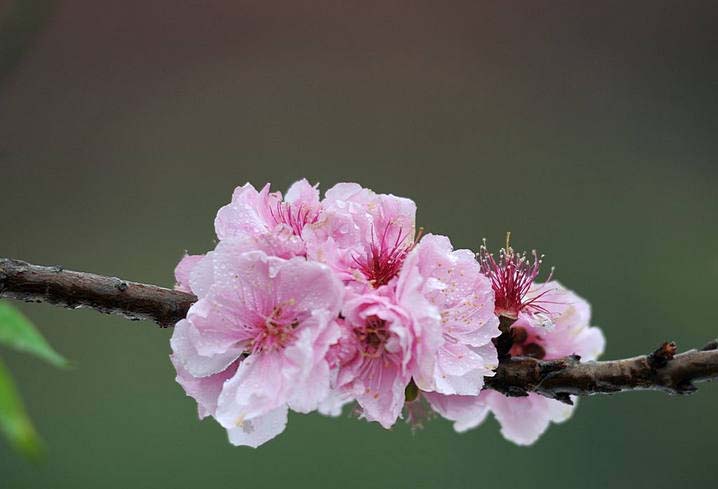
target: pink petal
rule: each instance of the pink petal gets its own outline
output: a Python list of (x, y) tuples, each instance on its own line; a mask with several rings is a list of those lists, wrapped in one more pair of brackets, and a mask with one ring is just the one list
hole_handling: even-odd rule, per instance
[(569, 324), (589, 325), (591, 318), (591, 308), (589, 303), (574, 292), (566, 288), (556, 280), (541, 284), (533, 284), (528, 296), (542, 294), (539, 304), (549, 311), (550, 315), (554, 318), (554, 322), (565, 322)]
[[(595, 360), (602, 354), (605, 347), (605, 337), (599, 328), (590, 326), (590, 305), (583, 299), (573, 292), (564, 288), (559, 282), (553, 281), (545, 284), (536, 285), (536, 291), (548, 291), (541, 298), (541, 305), (549, 311), (549, 315), (539, 314), (533, 316), (522, 314), (516, 324), (526, 328), (530, 333), (540, 336), (548, 359), (557, 358), (573, 354), (578, 354), (585, 360)], [(550, 318), (546, 322), (549, 326), (543, 326), (544, 316)]]
[(174, 355), (175, 361), (194, 377), (208, 377), (212, 375), (223, 371), (239, 357), (241, 350), (233, 349), (228, 350), (221, 354), (209, 355), (203, 355), (198, 352), (196, 346), (193, 344), (192, 337), (196, 335), (196, 330), (189, 320), (182, 320), (175, 325), (170, 342)]
[(530, 445), (536, 442), (541, 435), (545, 432), (551, 421), (556, 420), (562, 421), (568, 419), (573, 411), (574, 407), (532, 393), (525, 397), (515, 397), (509, 398), (495, 392), (491, 392), (486, 395), (488, 405), (501, 426), (501, 433), (507, 439), (519, 445)]
[(235, 189), (231, 203), (221, 208), (218, 212), (215, 222), (215, 230), (218, 238), (221, 240), (233, 237), (237, 237), (243, 234), (256, 234), (267, 231), (267, 225), (266, 220), (262, 214), (262, 210), (266, 205), (265, 197), (260, 195), (257, 191), (251, 184), (248, 183), (243, 186)]
[(175, 355), (171, 355), (170, 358), (177, 372), (176, 380), (182, 387), (185, 391), (187, 395), (195, 399), (198, 405), (198, 412), (200, 420), (215, 413), (217, 405), (217, 401), (225, 381), (232, 377), (236, 371), (237, 364), (235, 363), (225, 370), (207, 377), (199, 378), (193, 377), (181, 364), (177, 359)]
[(214, 280), (214, 264), (213, 259), (215, 252), (211, 251), (195, 264), (189, 274), (189, 289), (199, 298), (203, 298), (208, 294)]
[(327, 266), (314, 262), (307, 261), (302, 258), (295, 258), (286, 262), (276, 269), (276, 278), (275, 282), (276, 296), (279, 304), (289, 303), (296, 310), (312, 311), (319, 309), (323, 309), (329, 312), (331, 317), (338, 315), (344, 292), (344, 287)]
[(454, 429), (458, 432), (463, 432), (476, 427), (484, 421), (489, 411), (489, 409), (484, 400), (477, 396), (444, 395), (432, 392), (422, 392), (422, 394), (436, 412), (446, 419), (454, 422)]
[[(417, 320), (416, 324), (423, 326), (421, 332), (417, 331), (416, 369), (413, 378), (422, 391), (437, 391), (444, 394), (477, 395), (483, 385), (483, 377), (490, 374), (497, 364), (491, 339), (499, 335), (498, 320), (494, 314), (494, 295), (487, 278), (482, 274), (473, 254), (467, 250), (454, 250), (448, 238), (430, 234), (425, 236), (407, 257), (397, 284), (397, 294), (400, 303), (414, 314), (418, 311), (428, 311), (422, 300), (440, 315), (435, 323)], [(488, 344), (491, 349), (479, 353)], [(441, 345), (447, 346), (442, 351)]]
[(236, 302), (216, 294), (210, 294), (193, 305), (190, 309), (187, 318), (191, 325), (187, 330), (187, 337), (192, 346), (199, 355), (210, 357), (217, 355), (224, 355), (228, 353), (237, 357), (246, 349), (246, 342), (252, 339), (249, 333), (244, 327), (243, 318), (237, 312), (243, 312)]
[(414, 348), (414, 357), (411, 364), (412, 376), (421, 390), (435, 390), (435, 368), (436, 356), (440, 347), (444, 342), (441, 327), (441, 318), (439, 309), (429, 301), (423, 291), (426, 280), (421, 274), (418, 266), (419, 256), (415, 251), (410, 252), (403, 266), (396, 285), (396, 292), (397, 300), (402, 307), (408, 311), (412, 321), (412, 331), (415, 337)]
[(199, 262), (203, 259), (205, 255), (185, 255), (178, 264), (175, 269), (176, 289), (188, 293), (192, 293), (190, 286), (190, 273)]
[(286, 194), (284, 200), (294, 205), (300, 205), (303, 209), (312, 210), (318, 210), (320, 204), (319, 199), (319, 191), (316, 185), (312, 186), (306, 178), (292, 184)]
[(387, 221), (404, 228), (405, 232), (413, 231), (415, 224), (416, 205), (414, 201), (408, 198), (400, 197), (390, 194), (380, 194), (378, 197), (383, 216)]
[(606, 341), (602, 329), (595, 327), (584, 328), (576, 337), (575, 342), (574, 352), (581, 356), (582, 360), (587, 361), (592, 361), (597, 359), (605, 350)]
[(229, 440), (234, 446), (249, 446), (255, 448), (265, 443), (284, 431), (287, 421), (288, 408), (285, 406), (281, 406), (263, 415), (243, 421), (240, 425), (227, 429)]
[(330, 206), (333, 205), (344, 206), (347, 202), (357, 203), (361, 205), (366, 205), (372, 197), (373, 193), (369, 190), (356, 183), (338, 183), (325, 192), (325, 204)]
[(286, 377), (287, 372), (284, 365), (281, 353), (275, 352), (268, 352), (263, 354), (251, 355), (241, 362), (234, 377), (225, 383), (219, 398), (215, 417), (220, 424), (229, 430), (248, 420), (264, 415), (286, 404), (288, 394), (291, 388), (291, 378)]
[(344, 405), (353, 402), (353, 398), (349, 394), (335, 390), (331, 390), (328, 394), (319, 404), (318, 408), (319, 413), (326, 416), (337, 417), (341, 415)]
[(382, 427), (389, 429), (396, 422), (400, 415), (405, 401), (404, 390), (410, 379), (409, 375), (402, 375), (400, 368), (389, 362), (384, 363), (380, 359), (372, 361), (367, 369), (366, 375), (361, 377), (354, 385), (354, 394), (357, 401), (363, 410), (363, 416), (369, 421), (377, 421)]
[[(493, 359), (486, 359), (466, 345), (458, 343), (447, 342), (438, 350), (436, 366), (436, 380), (435, 391), (442, 394), (453, 395), (471, 395), (478, 396), (484, 384), (484, 377), (494, 375), (492, 370), (497, 364), (495, 352)], [(495, 350), (492, 344), (488, 349)]]
[(297, 412), (306, 413), (316, 409), (319, 405), (329, 394), (330, 382), (330, 375), (329, 366), (325, 358), (330, 344), (335, 342), (339, 336), (339, 329), (331, 327), (336, 314), (329, 314), (327, 310), (320, 309), (313, 311), (312, 316), (303, 322), (299, 335), (296, 341), (285, 349), (284, 355), (288, 362), (297, 367), (297, 373), (292, 376), (293, 380), (292, 394), (288, 400), (289, 406)]
[(444, 286), (426, 291), (430, 300), (442, 311), (443, 327), (444, 331), (463, 343), (474, 346), (481, 346), (500, 334), (498, 327), (498, 320), (494, 314), (494, 294), (488, 279), (481, 271), (473, 252), (466, 250), (454, 250), (449, 239), (444, 236), (428, 234), (422, 238), (415, 250), (418, 256), (418, 265), (422, 276), (438, 280)]

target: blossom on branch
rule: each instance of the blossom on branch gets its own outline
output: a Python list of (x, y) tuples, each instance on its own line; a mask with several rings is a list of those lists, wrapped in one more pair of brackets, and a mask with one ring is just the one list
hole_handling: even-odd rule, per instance
[(226, 429), (232, 444), (258, 447), (284, 430), (289, 409), (303, 414), (314, 410), (336, 417), (346, 403), (357, 402), (360, 416), (390, 429), (406, 410), (410, 422), (415, 423), (423, 405), (451, 421), (460, 432), (479, 425), (490, 411), (497, 417), (507, 438), (522, 445), (533, 442), (551, 421), (560, 421), (570, 415), (570, 406), (532, 394), (520, 400), (482, 389), (503, 357), (524, 355), (551, 359), (575, 353), (593, 359), (604, 349), (600, 330), (589, 327), (590, 313), (587, 303), (553, 281), (536, 285), (540, 257), (531, 262), (507, 247), (497, 262), (483, 247), (478, 260), (470, 250), (455, 250), (448, 237), (416, 232), (416, 205), (409, 199), (388, 194), (378, 194), (355, 183), (337, 183), (321, 200), (318, 188), (304, 179), (292, 185), (286, 195), (270, 191), (269, 183), (258, 192), (250, 183), (236, 189), (230, 203), (219, 210), (214, 224), (219, 244), (205, 255), (184, 256), (175, 270), (177, 288), (199, 298), (173, 332), (171, 357), (180, 386), (197, 401), (200, 418), (212, 417)]

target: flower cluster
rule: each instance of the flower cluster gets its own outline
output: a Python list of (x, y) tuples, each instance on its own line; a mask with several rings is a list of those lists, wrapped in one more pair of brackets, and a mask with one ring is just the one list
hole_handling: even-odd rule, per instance
[(361, 416), (388, 429), (405, 413), (412, 420), (427, 407), (453, 422), (459, 432), (479, 425), (490, 410), (501, 424), (503, 436), (519, 444), (532, 444), (551, 422), (564, 421), (571, 413), (570, 406), (542, 397), (508, 398), (483, 388), (485, 377), (491, 376), (499, 361), (499, 318), (510, 318), (510, 354), (550, 359), (576, 353), (589, 360), (598, 357), (605, 343), (599, 329), (590, 327), (590, 305), (554, 281), (536, 284), (540, 259), (514, 253), (508, 244), (497, 260), (483, 248), (478, 257), (470, 250), (455, 250), (447, 236), (417, 233), (413, 200), (374, 192), (353, 183), (336, 184), (321, 200), (318, 188), (304, 180), (294, 183), (285, 195), (247, 184), (235, 190), (231, 203), (220, 209), (214, 224), (219, 244), (205, 255), (186, 255), (176, 268), (177, 287), (198, 297), (185, 319), (176, 324), (170, 344), (178, 382), (197, 402), (201, 419), (210, 415), (227, 430), (231, 444), (256, 447), (284, 431), (289, 410), (338, 415), (345, 404), (356, 401)]

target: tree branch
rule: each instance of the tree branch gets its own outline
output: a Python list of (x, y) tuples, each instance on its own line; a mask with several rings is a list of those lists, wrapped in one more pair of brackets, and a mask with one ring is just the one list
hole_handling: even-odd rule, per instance
[(718, 379), (718, 343), (713, 341), (700, 350), (691, 350), (675, 355), (675, 343), (664, 343), (652, 354), (618, 360), (581, 363), (578, 355), (555, 360), (540, 360), (528, 357), (513, 357), (501, 363), (494, 377), (486, 377), (486, 386), (510, 396), (525, 396), (530, 392), (535, 392), (550, 398), (571, 404), (570, 395), (612, 394), (617, 392), (637, 390), (656, 390), (674, 394), (689, 394), (697, 390), (695, 383)]
[(156, 286), (126, 281), (116, 278), (65, 270), (61, 267), (49, 267), (34, 265), (19, 260), (0, 258), (0, 296), (30, 302), (42, 302), (73, 309), (87, 307), (108, 314), (119, 314), (131, 320), (151, 320), (164, 327), (172, 326), (187, 315), (190, 306), (197, 300), (195, 295)]
[[(675, 344), (666, 342), (651, 354), (627, 359), (596, 362), (581, 362), (579, 357), (573, 356), (555, 360), (541, 360), (529, 357), (503, 358), (494, 376), (486, 378), (486, 387), (511, 396), (526, 396), (530, 391), (567, 403), (571, 403), (570, 395), (610, 394), (623, 391), (644, 390), (656, 390), (674, 394), (689, 394), (696, 390), (695, 383), (718, 378), (718, 341), (713, 341), (701, 349), (677, 354)], [(197, 300), (195, 296), (179, 291), (87, 273), (70, 271), (57, 267), (38, 266), (12, 259), (0, 259), (0, 296), (30, 302), (43, 302), (70, 308), (88, 307), (109, 314), (119, 314), (131, 320), (151, 320), (164, 327), (171, 326), (186, 316), (191, 305)]]

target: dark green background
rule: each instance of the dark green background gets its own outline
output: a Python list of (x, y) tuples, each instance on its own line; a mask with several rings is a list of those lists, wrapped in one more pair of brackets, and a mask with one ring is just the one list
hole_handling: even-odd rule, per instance
[[(559, 1), (435, 2), (89, 1), (0, 3), (3, 33), (0, 37), (0, 255), (171, 286), (173, 267), (185, 249), (199, 253), (213, 246), (213, 217), (237, 184), (271, 182), (281, 190), (303, 175), (327, 188), (338, 181), (356, 180), (373, 189), (411, 197), (419, 204), (418, 222), (428, 231), (450, 235), (457, 246), (476, 248), (483, 236), (499, 246), (507, 229), (514, 233), (514, 246), (544, 250), (559, 279), (589, 299), (608, 340), (606, 359), (646, 352), (668, 338), (689, 349), (716, 336), (718, 129), (717, 9), (714, 2), (589, 2)], [(168, 360), (170, 331), (88, 311), (67, 311), (39, 305), (21, 306), (76, 369), (61, 372), (28, 357), (2, 352), (17, 380), (29, 410), (50, 447), (46, 464), (34, 467), (0, 444), (0, 488), (120, 488), (329, 487), (333, 488), (708, 487), (715, 484), (718, 386), (706, 385), (690, 398), (674, 398), (651, 392), (582, 399), (572, 421), (551, 428), (533, 448), (519, 448), (503, 440), (494, 421), (461, 436), (440, 419), (414, 435), (403, 423), (390, 431), (349, 418), (292, 415), (286, 433), (258, 450), (231, 447), (216, 423), (196, 420), (194, 402), (183, 395)]]

